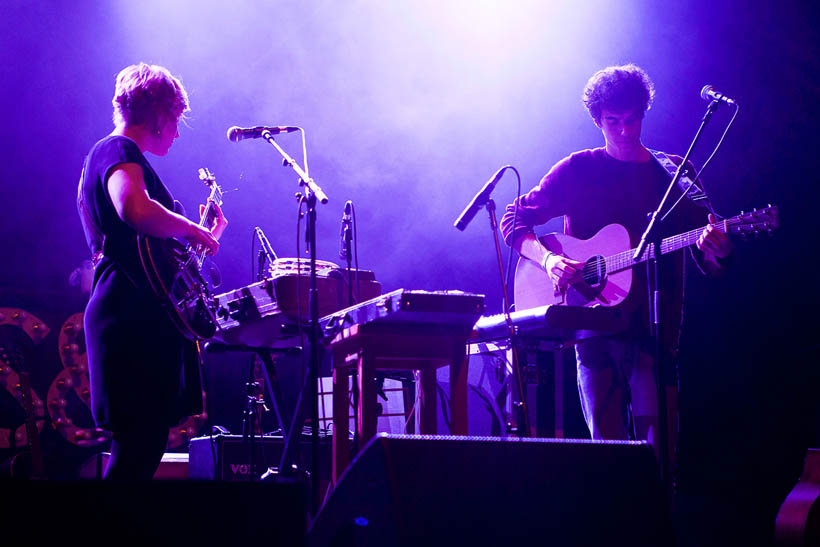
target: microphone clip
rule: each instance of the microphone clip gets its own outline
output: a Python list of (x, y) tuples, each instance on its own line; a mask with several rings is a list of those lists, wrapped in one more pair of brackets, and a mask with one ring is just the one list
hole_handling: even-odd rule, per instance
[(345, 204), (341, 225), (340, 236), (341, 239), (339, 257), (344, 260), (348, 260), (350, 256), (350, 247), (353, 237), (353, 233), (352, 226), (353, 222), (352, 213), (352, 201), (348, 200)]

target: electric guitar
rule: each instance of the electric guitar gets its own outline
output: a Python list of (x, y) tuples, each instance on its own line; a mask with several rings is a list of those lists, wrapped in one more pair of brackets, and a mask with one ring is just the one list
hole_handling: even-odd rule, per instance
[[(155, 294), (164, 306), (173, 323), (184, 336), (191, 340), (207, 339), (215, 335), (216, 325), (215, 311), (209, 288), (202, 271), (206, 257), (205, 250), (200, 248), (195, 249), (187, 242), (173, 238), (162, 239), (138, 234), (137, 239), (138, 252), (143, 269)], [(200, 219), (200, 226), (211, 226), (217, 214), (213, 204), (222, 205), (222, 190), (217, 184), (214, 177), (207, 168), (200, 168), (199, 177), (210, 189), (206, 207)]]
[[(548, 234), (539, 238), (542, 244), (555, 253), (583, 263), (582, 279), (560, 289), (554, 287), (550, 277), (540, 264), (525, 258), (519, 259), (516, 269), (514, 298), (517, 311), (545, 305), (565, 305), (591, 307), (598, 306), (614, 306), (624, 301), (628, 295), (632, 284), (632, 267), (652, 258), (679, 250), (695, 244), (703, 231), (703, 227), (663, 239), (658, 250), (653, 243), (647, 246), (639, 260), (633, 260), (636, 249), (631, 249), (629, 235), (623, 226), (610, 223), (589, 239), (583, 240), (562, 234)], [(738, 215), (718, 222), (713, 225), (723, 233), (745, 236), (771, 232), (779, 227), (777, 206), (770, 206), (764, 209)]]

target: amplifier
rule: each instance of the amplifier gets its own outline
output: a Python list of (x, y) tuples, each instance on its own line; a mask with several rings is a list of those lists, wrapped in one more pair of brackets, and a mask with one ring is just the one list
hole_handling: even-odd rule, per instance
[[(189, 478), (203, 480), (250, 481), (250, 440), (244, 441), (241, 435), (221, 435), (207, 436), (192, 438), (189, 444)], [(255, 462), (258, 477), (265, 473), (269, 467), (278, 467), (284, 446), (283, 436), (266, 436), (254, 438), (255, 454)], [(319, 472), (320, 478), (330, 477), (331, 463), (331, 436), (319, 438)], [(304, 460), (304, 468), (309, 471), (311, 464), (311, 437), (304, 434), (301, 439), (301, 446), (296, 449), (300, 452), (296, 454), (293, 461), (297, 461), (300, 453)]]

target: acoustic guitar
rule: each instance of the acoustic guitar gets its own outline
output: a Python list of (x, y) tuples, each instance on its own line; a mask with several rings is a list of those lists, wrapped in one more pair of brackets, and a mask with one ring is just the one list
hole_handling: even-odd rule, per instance
[[(538, 263), (525, 258), (519, 259), (516, 269), (514, 298), (517, 311), (545, 305), (565, 305), (591, 307), (598, 306), (614, 306), (624, 301), (628, 295), (632, 284), (632, 267), (652, 258), (679, 250), (695, 244), (705, 227), (700, 228), (663, 239), (658, 250), (653, 243), (648, 245), (638, 260), (633, 259), (636, 249), (630, 248), (629, 234), (623, 226), (610, 223), (589, 239), (583, 240), (562, 234), (548, 234), (539, 238), (542, 244), (556, 254), (584, 263), (581, 279), (561, 289), (554, 287), (548, 274)], [(714, 224), (717, 229), (728, 234), (735, 234), (745, 237), (762, 233), (769, 233), (779, 227), (778, 208), (771, 205), (767, 208), (737, 215)]]
[(790, 546), (799, 547), (820, 545), (820, 449), (808, 449), (802, 474), (799, 480), (781, 505), (776, 518), (775, 527), (775, 545), (779, 547), (784, 546)]
[[(208, 284), (202, 272), (206, 256), (205, 249), (195, 248), (185, 241), (174, 238), (161, 239), (138, 234), (137, 243), (140, 260), (153, 291), (165, 308), (172, 321), (180, 332), (187, 338), (193, 341), (212, 337), (216, 330), (215, 311)], [(206, 168), (200, 168), (199, 177), (211, 191), (200, 219), (200, 226), (211, 226), (217, 214), (213, 204), (222, 206), (222, 191), (211, 172)]]

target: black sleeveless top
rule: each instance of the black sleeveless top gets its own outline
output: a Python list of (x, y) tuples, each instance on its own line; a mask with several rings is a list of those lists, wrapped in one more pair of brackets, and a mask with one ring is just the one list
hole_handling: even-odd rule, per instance
[(180, 335), (152, 292), (140, 264), (136, 243), (137, 232), (119, 217), (108, 194), (107, 181), (114, 168), (124, 163), (141, 165), (148, 195), (169, 210), (175, 210), (173, 197), (133, 141), (123, 136), (108, 136), (97, 142), (86, 157), (78, 190), (77, 205), (82, 225), (95, 265), (94, 283), (84, 319), (91, 394), (91, 409), (97, 426), (110, 429), (173, 425), (181, 418), (201, 410), (201, 385), (193, 346)]

